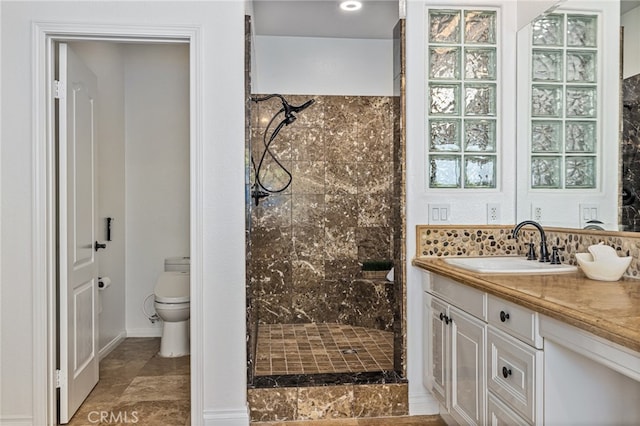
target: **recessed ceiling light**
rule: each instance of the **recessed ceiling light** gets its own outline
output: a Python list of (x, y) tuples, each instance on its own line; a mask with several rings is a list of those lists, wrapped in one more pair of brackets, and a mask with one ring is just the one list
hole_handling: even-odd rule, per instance
[(361, 1), (355, 0), (347, 0), (340, 2), (340, 8), (345, 11), (354, 11), (358, 10), (362, 8), (362, 4)]

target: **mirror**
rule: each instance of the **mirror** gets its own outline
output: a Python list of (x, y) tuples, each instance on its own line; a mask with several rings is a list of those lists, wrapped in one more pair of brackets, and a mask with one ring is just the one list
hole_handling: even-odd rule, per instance
[(527, 25), (541, 14), (548, 13), (561, 4), (563, 0), (518, 0), (517, 11), (517, 28), (521, 29)]
[[(529, 219), (537, 220), (547, 226), (634, 231), (640, 231), (640, 170), (635, 159), (635, 153), (640, 145), (638, 138), (638, 103), (640, 87), (640, 57), (627, 54), (625, 58), (625, 76), (627, 80), (627, 99), (623, 102), (620, 94), (622, 84), (620, 80), (620, 26), (628, 22), (624, 38), (629, 43), (637, 43), (640, 32), (634, 24), (640, 20), (640, 1), (580, 1), (568, 0), (559, 4), (557, 13), (564, 11), (578, 15), (582, 12), (599, 13), (598, 23), (599, 39), (596, 51), (599, 88), (597, 111), (592, 118), (597, 123), (598, 147), (593, 155), (598, 155), (594, 167), (596, 178), (595, 189), (577, 186), (564, 189), (538, 187), (531, 189), (532, 183), (540, 173), (535, 166), (531, 149), (532, 128), (535, 121), (530, 116), (532, 86), (530, 82), (532, 71), (531, 45), (532, 29), (531, 23), (518, 32), (518, 81), (523, 83), (518, 85), (518, 160), (516, 217), (518, 221)], [(558, 174), (560, 180), (568, 180), (569, 160), (558, 155), (563, 171)], [(570, 117), (559, 127), (561, 132), (568, 132)], [(626, 117), (625, 124), (636, 130), (622, 130), (622, 114)], [(574, 47), (566, 47), (566, 51), (578, 49)]]
[(640, 1), (632, 1), (626, 0), (621, 3), (621, 24), (624, 29), (623, 38), (622, 93), (622, 115), (621, 162), (622, 166), (621, 183), (621, 197), (620, 220), (621, 230), (632, 231), (636, 232), (640, 231), (640, 198), (638, 194), (640, 190), (640, 167), (637, 162), (636, 153), (640, 145), (640, 133), (637, 128), (640, 124), (640, 55), (637, 43), (640, 32), (637, 24), (640, 20)]

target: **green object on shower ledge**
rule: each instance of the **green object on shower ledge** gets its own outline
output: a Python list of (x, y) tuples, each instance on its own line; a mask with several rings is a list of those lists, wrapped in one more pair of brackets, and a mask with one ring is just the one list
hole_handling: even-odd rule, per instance
[(362, 262), (362, 271), (386, 271), (391, 269), (393, 265), (392, 261), (388, 260), (369, 260)]

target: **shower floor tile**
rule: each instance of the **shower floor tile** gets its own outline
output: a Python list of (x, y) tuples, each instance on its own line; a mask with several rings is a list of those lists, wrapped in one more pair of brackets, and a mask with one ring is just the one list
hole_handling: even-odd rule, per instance
[(393, 333), (379, 330), (340, 324), (260, 324), (258, 328), (255, 375), (260, 376), (301, 374), (349, 373), (393, 370)]

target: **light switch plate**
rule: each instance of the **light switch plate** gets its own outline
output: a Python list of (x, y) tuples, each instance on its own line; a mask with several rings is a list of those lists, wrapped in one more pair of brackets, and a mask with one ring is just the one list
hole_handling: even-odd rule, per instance
[(450, 204), (428, 204), (428, 208), (429, 224), (443, 224), (450, 223), (450, 219), (451, 209)]

